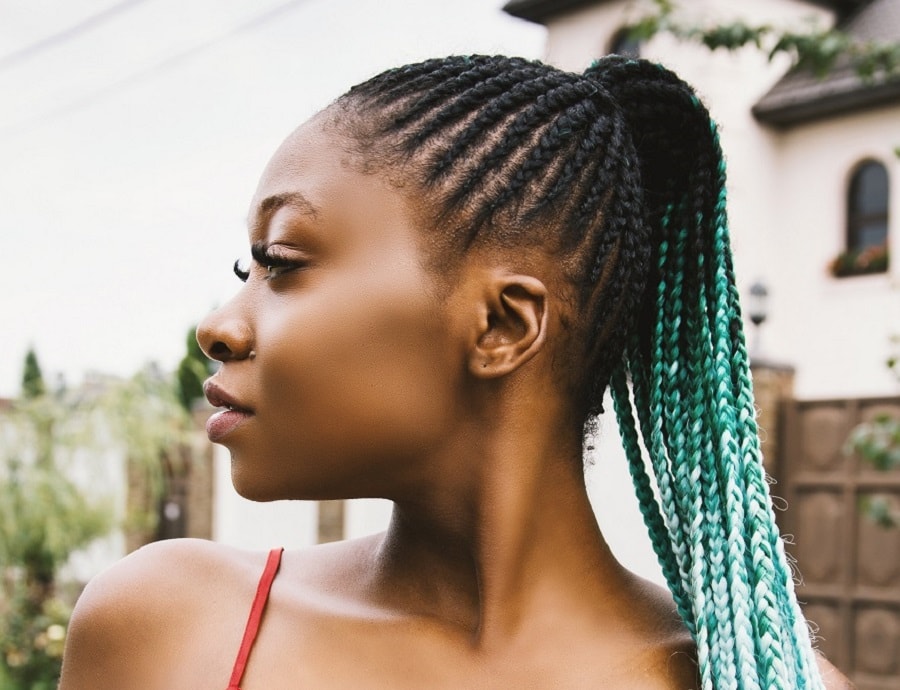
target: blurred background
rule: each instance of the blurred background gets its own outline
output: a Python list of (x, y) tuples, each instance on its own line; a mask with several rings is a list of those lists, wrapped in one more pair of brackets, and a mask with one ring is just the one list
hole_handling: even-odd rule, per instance
[[(0, 0), (0, 463), (0, 690), (52, 688), (72, 603), (87, 578), (144, 542), (194, 535), (248, 548), (292, 547), (367, 533), (384, 527), (390, 506), (381, 501), (251, 504), (232, 493), (226, 452), (206, 442), (199, 384), (211, 371), (191, 338), (195, 323), (239, 287), (230, 265), (247, 253), (245, 219), (256, 182), (270, 154), (291, 130), (352, 85), (388, 67), (448, 53), (503, 53), (541, 59), (580, 72), (597, 56), (612, 52), (660, 60), (695, 85), (719, 122), (728, 162), (735, 263), (744, 304), (767, 467), (775, 479), (782, 530), (791, 534), (805, 582), (799, 588), (828, 655), (864, 689), (900, 688), (900, 392), (895, 365), (900, 329), (899, 269), (889, 258), (900, 237), (900, 82), (900, 0), (686, 0), (671, 3), (646, 0), (217, 0)], [(639, 516), (613, 418), (604, 418), (588, 480), (597, 513), (613, 549), (626, 565), (652, 580), (663, 581)]]

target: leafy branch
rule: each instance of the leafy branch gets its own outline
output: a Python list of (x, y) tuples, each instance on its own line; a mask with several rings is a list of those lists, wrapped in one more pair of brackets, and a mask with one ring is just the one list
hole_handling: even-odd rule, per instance
[(900, 43), (861, 41), (841, 30), (816, 28), (804, 31), (796, 31), (766, 24), (752, 25), (739, 20), (700, 26), (682, 20), (678, 15), (678, 8), (672, 0), (653, 0), (656, 9), (628, 27), (629, 35), (636, 40), (647, 40), (660, 33), (667, 33), (679, 39), (700, 44), (711, 50), (724, 49), (734, 52), (749, 45), (765, 52), (770, 61), (782, 54), (789, 54), (795, 66), (809, 69), (819, 77), (824, 76), (843, 59), (847, 59), (860, 77), (867, 81), (900, 75)]
[[(880, 471), (889, 471), (900, 468), (900, 419), (887, 415), (879, 415), (870, 421), (859, 424), (851, 432), (845, 444), (844, 453), (849, 454), (856, 454), (874, 468)], [(884, 496), (874, 496), (863, 499), (861, 506), (865, 514), (877, 524), (885, 528), (900, 526), (900, 514), (891, 500)]]

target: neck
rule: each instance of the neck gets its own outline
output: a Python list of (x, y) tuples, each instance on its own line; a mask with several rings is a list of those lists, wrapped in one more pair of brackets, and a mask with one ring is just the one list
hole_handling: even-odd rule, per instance
[[(423, 492), (420, 485), (415, 497), (396, 498), (392, 521), (376, 557), (377, 585), (394, 603), (415, 609), (423, 615), (444, 620), (467, 631), (477, 646), (490, 646), (519, 633), (526, 624), (549, 612), (583, 611), (585, 596), (599, 602), (620, 583), (623, 571), (610, 552), (596, 523), (583, 480), (580, 433), (538, 435), (534, 423), (494, 424), (505, 432), (485, 432), (474, 454), (469, 432), (465, 462), (453, 453), (446, 473), (439, 472)], [(518, 414), (519, 421), (534, 418)]]

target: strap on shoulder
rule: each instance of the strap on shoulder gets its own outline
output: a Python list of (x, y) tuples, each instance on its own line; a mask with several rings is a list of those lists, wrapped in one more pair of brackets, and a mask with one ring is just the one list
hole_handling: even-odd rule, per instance
[(280, 566), (283, 548), (276, 548), (269, 552), (266, 564), (258, 585), (233, 670), (229, 683), (228, 690), (240, 690), (239, 686), (245, 670), (253, 644), (257, 636), (262, 618), (268, 599), (272, 584)]

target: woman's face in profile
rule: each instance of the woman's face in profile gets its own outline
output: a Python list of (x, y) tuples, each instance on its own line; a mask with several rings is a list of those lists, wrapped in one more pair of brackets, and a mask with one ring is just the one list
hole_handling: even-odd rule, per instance
[(205, 351), (224, 362), (211, 387), (212, 402), (246, 410), (246, 414), (228, 413), (211, 425), (211, 437), (231, 449), (233, 482), (240, 493), (254, 499), (346, 497), (389, 494), (426, 470), (417, 460), (436, 445), (449, 422), (463, 379), (463, 341), (454, 319), (454, 301), (439, 292), (422, 251), (421, 232), (409, 200), (375, 174), (363, 174), (353, 165), (344, 140), (312, 120), (296, 131), (277, 151), (263, 175), (250, 210), (250, 241), (255, 256), (245, 285), (234, 299), (202, 321), (197, 334)]

